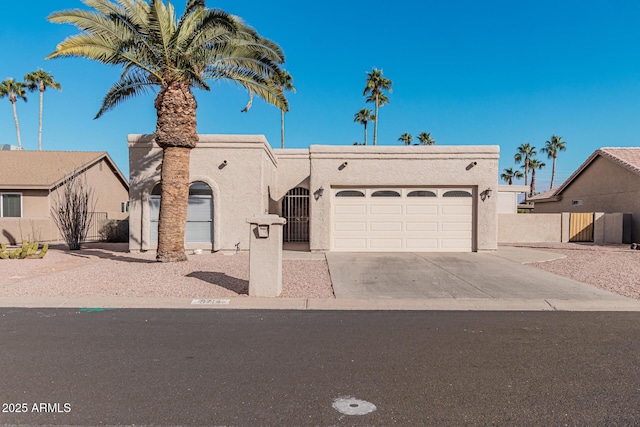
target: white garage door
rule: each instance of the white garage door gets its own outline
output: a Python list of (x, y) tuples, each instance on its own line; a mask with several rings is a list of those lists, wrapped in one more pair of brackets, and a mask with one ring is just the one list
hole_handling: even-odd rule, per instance
[(472, 188), (423, 188), (419, 189), (393, 188), (380, 189), (360, 188), (351, 189), (332, 189), (332, 250), (339, 251), (390, 252), (431, 251), (472, 252), (473, 212)]

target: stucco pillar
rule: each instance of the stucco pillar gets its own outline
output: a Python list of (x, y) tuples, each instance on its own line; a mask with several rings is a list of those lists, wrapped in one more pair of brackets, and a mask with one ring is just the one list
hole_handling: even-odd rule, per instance
[(276, 215), (262, 215), (249, 218), (245, 221), (250, 224), (250, 260), (249, 283), (249, 296), (262, 297), (278, 297), (282, 291), (282, 249), (283, 227), (287, 220)]
[(561, 242), (565, 243), (570, 241), (570, 213), (568, 212), (562, 212), (561, 215)]
[(594, 212), (594, 244), (600, 244), (604, 243), (605, 239), (605, 222), (604, 213), (600, 212)]

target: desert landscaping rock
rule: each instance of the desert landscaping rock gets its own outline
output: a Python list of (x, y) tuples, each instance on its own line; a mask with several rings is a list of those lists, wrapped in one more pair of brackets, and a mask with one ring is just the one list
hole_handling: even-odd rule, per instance
[[(53, 247), (44, 259), (2, 261), (0, 279), (0, 297), (73, 297), (94, 296), (219, 298), (248, 296), (249, 262), (249, 253), (243, 252), (228, 257), (221, 253), (204, 253), (200, 255), (188, 255), (190, 261), (178, 263), (157, 263), (153, 252), (135, 254), (127, 253), (127, 244), (86, 244), (86, 249), (71, 252), (62, 247)], [(333, 294), (326, 260), (283, 260), (283, 291), (281, 297), (299, 298), (332, 298)]]
[(565, 258), (539, 263), (532, 263), (528, 265), (565, 277), (595, 286), (601, 289), (636, 299), (640, 299), (640, 252), (632, 249), (626, 244), (610, 245), (599, 245), (584, 243), (538, 243), (534, 244), (514, 244), (509, 246), (532, 248), (538, 250), (545, 250), (565, 255)]

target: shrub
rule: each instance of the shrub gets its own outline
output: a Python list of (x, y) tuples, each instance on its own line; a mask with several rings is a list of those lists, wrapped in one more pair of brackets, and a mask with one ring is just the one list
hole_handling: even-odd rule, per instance
[(128, 242), (129, 234), (129, 223), (128, 219), (120, 220), (116, 220), (112, 219), (105, 223), (101, 228), (99, 232), (100, 234), (101, 240), (108, 242)]

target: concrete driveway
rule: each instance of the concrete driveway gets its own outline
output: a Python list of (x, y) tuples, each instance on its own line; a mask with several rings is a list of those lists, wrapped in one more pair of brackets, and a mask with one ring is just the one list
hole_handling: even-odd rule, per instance
[(327, 252), (326, 256), (336, 299), (459, 299), (492, 300), (560, 300), (587, 301), (624, 301), (630, 299), (582, 283), (527, 266), (522, 262), (537, 262), (563, 257), (552, 253), (521, 248), (504, 247), (493, 253), (353, 253)]

